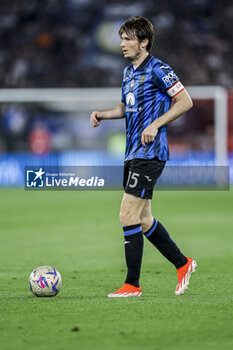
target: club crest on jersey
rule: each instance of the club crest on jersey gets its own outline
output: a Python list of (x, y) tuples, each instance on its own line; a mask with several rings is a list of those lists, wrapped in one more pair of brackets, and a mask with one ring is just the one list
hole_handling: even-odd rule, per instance
[(131, 92), (129, 92), (126, 97), (126, 101), (127, 105), (132, 106), (135, 104), (135, 97), (133, 93)]
[(139, 76), (139, 83), (143, 83), (146, 79), (146, 75), (143, 75)]

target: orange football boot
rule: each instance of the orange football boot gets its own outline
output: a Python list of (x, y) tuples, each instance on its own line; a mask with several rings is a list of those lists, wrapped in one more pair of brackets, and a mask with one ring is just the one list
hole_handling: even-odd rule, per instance
[(108, 297), (112, 297), (110, 298), (117, 297), (140, 297), (142, 294), (141, 290), (141, 286), (137, 287), (134, 286), (129, 284), (125, 283), (122, 287), (115, 292), (113, 293), (108, 294)]
[(176, 287), (175, 294), (177, 295), (184, 294), (184, 292), (187, 288), (188, 289), (189, 280), (191, 276), (192, 273), (195, 272), (195, 267), (196, 269), (197, 265), (196, 261), (192, 259), (187, 257), (187, 262), (185, 265), (178, 269), (177, 270), (178, 283)]

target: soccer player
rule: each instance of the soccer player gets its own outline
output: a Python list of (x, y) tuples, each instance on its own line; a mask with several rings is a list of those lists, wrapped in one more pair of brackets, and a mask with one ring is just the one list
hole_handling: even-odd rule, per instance
[[(151, 201), (155, 184), (162, 172), (169, 155), (166, 132), (168, 124), (180, 116), (192, 107), (192, 100), (173, 70), (169, 65), (154, 57), (150, 53), (154, 39), (154, 31), (153, 26), (149, 20), (139, 16), (130, 19), (121, 26), (119, 32), (121, 39), (121, 46), (124, 57), (132, 63), (124, 69), (122, 88), (122, 102), (114, 108), (106, 111), (93, 111), (90, 120), (91, 126), (98, 127), (103, 120), (126, 118), (126, 146), (124, 166), (124, 194), (122, 200), (120, 212), (120, 219), (123, 229), (125, 240), (124, 244), (127, 269), (127, 274), (125, 282), (121, 288), (114, 292), (109, 294), (108, 297), (134, 297), (141, 296), (141, 288), (139, 281), (143, 250), (143, 235), (177, 268), (178, 283), (175, 290), (176, 295), (183, 294), (189, 283), (190, 276), (194, 272), (197, 265), (196, 261), (183, 255), (165, 228), (157, 219), (153, 218), (151, 210)], [(172, 97), (175, 103), (171, 106)]]

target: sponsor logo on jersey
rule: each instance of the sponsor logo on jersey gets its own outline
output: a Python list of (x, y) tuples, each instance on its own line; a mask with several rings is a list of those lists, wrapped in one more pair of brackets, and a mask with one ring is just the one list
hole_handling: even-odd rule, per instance
[(162, 78), (163, 81), (167, 87), (171, 87), (174, 83), (175, 84), (178, 79), (176, 75), (172, 70), (171, 72), (170, 72), (166, 75), (163, 77)]
[(128, 108), (128, 107), (124, 110), (127, 112), (140, 112), (142, 109), (142, 107), (134, 108)]
[(132, 106), (134, 106), (135, 102), (135, 97), (133, 93), (131, 92), (129, 92), (126, 97), (126, 101), (127, 105)]

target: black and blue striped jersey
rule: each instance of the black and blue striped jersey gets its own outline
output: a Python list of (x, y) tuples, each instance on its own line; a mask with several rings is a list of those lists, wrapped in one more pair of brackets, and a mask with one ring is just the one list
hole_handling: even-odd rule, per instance
[(157, 157), (163, 161), (169, 159), (169, 152), (167, 140), (167, 126), (161, 127), (153, 142), (146, 144), (145, 149), (141, 143), (141, 135), (144, 129), (152, 123), (157, 118), (167, 112), (170, 108), (172, 98), (184, 89), (178, 78), (172, 68), (160, 60), (149, 55), (136, 70), (131, 64), (124, 69), (122, 88), (122, 101), (125, 106), (126, 128), (126, 142), (125, 161), (136, 158), (147, 159), (151, 159)]

